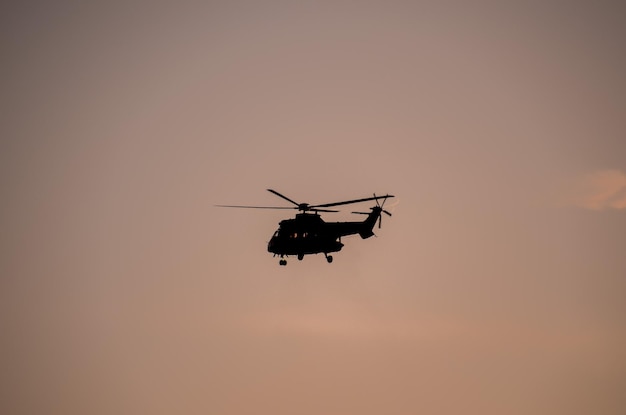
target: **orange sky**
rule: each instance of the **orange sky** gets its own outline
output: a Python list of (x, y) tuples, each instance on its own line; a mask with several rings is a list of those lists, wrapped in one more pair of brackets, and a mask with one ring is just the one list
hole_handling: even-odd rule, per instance
[[(0, 413), (93, 414), (541, 414), (623, 414), (626, 409), (626, 231), (625, 10), (616, 2), (431, 2), (187, 2), (128, 2), (118, 5), (63, 1), (3, 4), (0, 29), (2, 97), (0, 156), (1, 213), (0, 260)], [(321, 255), (281, 266), (265, 249), (273, 230), (290, 212), (217, 209), (214, 204), (282, 205), (266, 188), (273, 188), (299, 202), (324, 203), (389, 192), (397, 196), (375, 239), (349, 238), (330, 266)], [(325, 220), (355, 220), (348, 212), (324, 215)]]

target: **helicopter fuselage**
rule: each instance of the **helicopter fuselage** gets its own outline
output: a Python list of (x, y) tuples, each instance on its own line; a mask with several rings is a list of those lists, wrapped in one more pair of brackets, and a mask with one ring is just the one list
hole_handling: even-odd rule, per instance
[(326, 255), (329, 262), (333, 259), (326, 254), (340, 251), (344, 245), (339, 239), (343, 236), (358, 234), (364, 239), (368, 238), (374, 235), (372, 230), (381, 212), (380, 208), (374, 207), (366, 219), (360, 222), (326, 222), (316, 213), (301, 213), (296, 215), (295, 219), (289, 219), (281, 221), (278, 229), (274, 234), (268, 244), (268, 251), (280, 256), (297, 255), (300, 260), (305, 255), (322, 253)]

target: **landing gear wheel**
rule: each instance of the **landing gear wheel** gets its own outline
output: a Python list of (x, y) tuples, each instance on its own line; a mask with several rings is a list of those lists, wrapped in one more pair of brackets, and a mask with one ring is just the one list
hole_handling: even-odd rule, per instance
[(326, 259), (328, 263), (332, 263), (333, 261), (333, 257), (331, 255), (327, 255), (329, 256), (326, 256)]
[(281, 259), (279, 262), (279, 265), (284, 266), (288, 265), (287, 264), (287, 261), (285, 259)]
[(299, 261), (303, 260), (304, 256), (304, 254), (298, 254), (297, 258), (299, 259), (297, 260), (301, 260)]

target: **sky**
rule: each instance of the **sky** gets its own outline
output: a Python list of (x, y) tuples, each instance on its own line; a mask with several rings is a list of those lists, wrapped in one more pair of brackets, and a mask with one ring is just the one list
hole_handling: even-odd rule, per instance
[[(614, 1), (446, 1), (82, 2), (3, 2), (0, 17), (0, 135), (0, 368), (0, 412), (7, 414), (416, 414), (623, 414), (626, 410), (626, 98), (626, 8)], [(299, 202), (317, 204), (394, 193), (376, 238), (348, 237), (330, 265), (321, 254), (291, 259), (284, 268), (267, 251), (267, 242), (288, 211), (221, 209), (216, 204), (289, 205), (269, 192), (270, 187)], [(328, 221), (361, 220), (348, 212), (371, 207), (366, 203), (322, 216)]]

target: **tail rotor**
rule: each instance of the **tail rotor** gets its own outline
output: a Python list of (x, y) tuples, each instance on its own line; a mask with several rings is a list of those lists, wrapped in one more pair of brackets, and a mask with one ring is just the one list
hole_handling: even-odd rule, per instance
[[(387, 200), (387, 196), (383, 198), (383, 201), (380, 205), (378, 199), (374, 193), (375, 200), (377, 205), (381, 212), (386, 214), (390, 217), (393, 215), (388, 211), (384, 209), (383, 208)], [(378, 222), (378, 227), (380, 230), (382, 223), (382, 213), (379, 217)]]
[[(380, 229), (382, 225), (382, 214), (379, 213), (384, 213), (389, 216), (391, 217), (392, 215), (391, 213), (383, 208), (389, 196), (389, 195), (378, 197), (374, 192), (374, 197), (372, 198), (376, 201), (376, 206), (369, 208), (373, 211), (377, 211), (379, 212), (378, 223), (378, 228)], [(368, 215), (371, 213), (365, 212), (351, 212), (355, 214), (361, 214)], [(381, 199), (384, 201), (381, 203), (379, 203), (379, 199)]]

